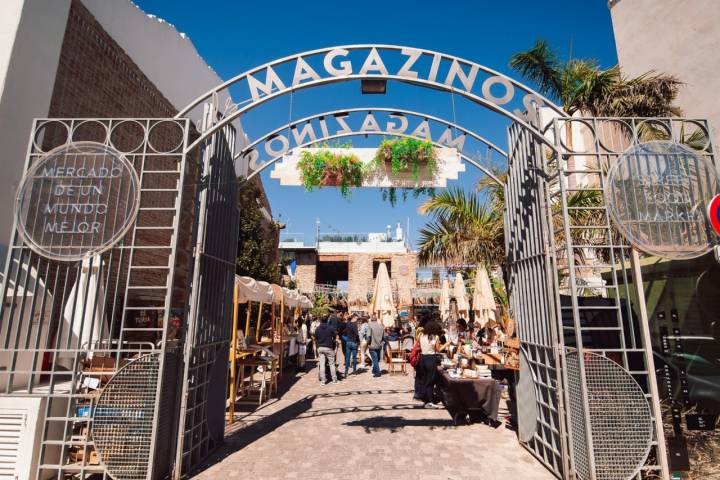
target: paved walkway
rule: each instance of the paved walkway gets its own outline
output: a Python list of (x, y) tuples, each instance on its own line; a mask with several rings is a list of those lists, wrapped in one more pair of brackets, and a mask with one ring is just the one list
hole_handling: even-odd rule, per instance
[(486, 425), (454, 426), (447, 411), (423, 409), (421, 403), (412, 400), (413, 375), (385, 375), (375, 379), (367, 372), (352, 376), (336, 385), (320, 386), (315, 369), (308, 373), (286, 377), (285, 391), (280, 398), (250, 413), (236, 413), (237, 422), (227, 431), (225, 444), (195, 476), (200, 479), (325, 479), (356, 478), (366, 480), (392, 479), (455, 480), (477, 479), (548, 480), (553, 478), (542, 465), (518, 444), (515, 433), (504, 426), (495, 429)]

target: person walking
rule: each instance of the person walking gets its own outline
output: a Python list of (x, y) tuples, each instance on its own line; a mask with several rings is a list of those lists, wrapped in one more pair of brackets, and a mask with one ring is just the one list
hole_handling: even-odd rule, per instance
[(326, 364), (328, 362), (333, 383), (338, 384), (335, 362), (335, 352), (337, 340), (337, 335), (336, 331), (328, 322), (325, 316), (316, 330), (315, 334), (318, 346), (319, 362), (319, 370), (320, 384), (326, 385)]
[(346, 348), (344, 352), (345, 358), (345, 377), (347, 377), (350, 373), (349, 369), (352, 362), (352, 374), (357, 374), (357, 361), (358, 345), (360, 340), (357, 325), (357, 317), (352, 314), (345, 328), (346, 344)]
[(321, 322), (319, 318), (315, 317), (311, 321), (309, 332), (312, 339), (313, 353), (316, 360), (319, 358), (317, 340), (315, 336), (316, 331)]
[(307, 351), (308, 337), (308, 330), (305, 320), (304, 322), (301, 317), (297, 338), (298, 348), (297, 366), (299, 371), (305, 371), (305, 363)]
[(373, 377), (381, 377), (380, 363), (384, 341), (384, 327), (378, 322), (377, 318), (373, 315), (369, 323), (370, 337), (368, 343), (370, 356), (372, 363), (372, 371)]
[(431, 321), (425, 325), (424, 329), (419, 338), (421, 353), (420, 360), (416, 368), (415, 387), (414, 399), (424, 401), (424, 408), (439, 408), (433, 402), (433, 398), (434, 388), (437, 382), (437, 367), (439, 359), (438, 354), (445, 347), (440, 345), (440, 336), (442, 332), (441, 326), (437, 322)]
[(361, 325), (359, 330), (360, 346), (359, 348), (361, 360), (360, 362), (362, 370), (366, 365), (366, 356), (368, 345), (369, 338), (370, 334), (368, 320), (366, 316), (361, 319)]

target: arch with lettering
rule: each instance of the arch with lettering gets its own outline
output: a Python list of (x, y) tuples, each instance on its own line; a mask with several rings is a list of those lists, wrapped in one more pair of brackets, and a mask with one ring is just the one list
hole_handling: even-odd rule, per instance
[[(466, 162), (476, 167), (495, 181), (500, 182), (491, 170), (473, 158), (469, 152), (465, 151), (466, 140), (469, 138), (486, 147), (488, 153), (495, 152), (501, 157), (507, 158), (505, 151), (489, 140), (459, 125), (435, 116), (409, 110), (378, 107), (334, 110), (317, 114), (290, 122), (266, 134), (250, 143), (237, 154), (235, 158), (246, 158), (253, 171), (249, 179), (276, 162), (293, 149), (342, 138), (365, 135), (382, 136), (401, 136), (433, 141), (434, 146), (456, 148), (460, 155)], [(264, 154), (270, 159), (259, 163), (259, 158)]]
[[(339, 82), (358, 80), (376, 79), (402, 82), (443, 91), (466, 98), (521, 125), (534, 135), (536, 139), (555, 149), (545, 136), (540, 126), (536, 125), (534, 113), (541, 107), (547, 107), (561, 117), (569, 116), (562, 109), (529, 87), (501, 73), (466, 59), (429, 50), (394, 45), (374, 44), (360, 44), (324, 48), (288, 56), (254, 68), (238, 75), (199, 96), (177, 114), (178, 119), (189, 116), (203, 103), (213, 103), (222, 117), (202, 132), (200, 136), (187, 147), (187, 151), (194, 149), (209, 137), (250, 110), (272, 99), (299, 90)], [(235, 98), (239, 94), (244, 97), (237, 102), (231, 101), (231, 90)]]

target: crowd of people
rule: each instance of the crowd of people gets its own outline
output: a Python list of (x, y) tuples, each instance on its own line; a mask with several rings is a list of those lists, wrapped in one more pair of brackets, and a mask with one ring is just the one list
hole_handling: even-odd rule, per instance
[[(380, 365), (383, 358), (389, 359), (389, 346), (391, 342), (408, 338), (412, 339), (406, 353), (410, 352), (413, 342), (420, 342), (420, 357), (415, 369), (414, 399), (423, 402), (425, 408), (439, 408), (434, 399), (438, 377), (437, 367), (444, 352), (451, 355), (462, 346), (467, 345), (474, 349), (484, 346), (502, 345), (505, 335), (500, 325), (492, 320), (481, 328), (471, 321), (460, 318), (445, 329), (438, 318), (424, 316), (415, 321), (406, 322), (401, 326), (390, 328), (383, 327), (376, 317), (345, 313), (335, 313), (314, 318), (309, 314), (302, 319), (298, 333), (300, 348), (299, 367), (304, 370), (306, 352), (318, 360), (318, 376), (321, 386), (330, 382), (338, 383), (341, 378), (364, 372), (369, 362), (373, 378), (382, 376)], [(344, 354), (344, 370), (339, 369), (339, 350)]]

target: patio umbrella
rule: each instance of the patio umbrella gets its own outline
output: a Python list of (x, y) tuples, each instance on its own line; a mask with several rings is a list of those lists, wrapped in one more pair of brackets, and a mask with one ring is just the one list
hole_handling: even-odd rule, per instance
[(495, 320), (495, 310), (496, 306), (488, 273), (484, 267), (478, 265), (477, 269), (475, 283), (475, 290), (473, 296), (473, 307), (476, 317), (476, 321), (482, 329), (486, 325), (489, 320)]
[(444, 279), (441, 286), (440, 298), (439, 303), (439, 307), (441, 319), (444, 323), (449, 318), (450, 310), (450, 288), (448, 280)]
[(470, 309), (467, 297), (467, 293), (462, 275), (458, 272), (455, 277), (453, 289), (453, 296), (455, 297), (457, 304), (458, 315), (466, 319), (468, 318), (469, 311)]
[(104, 339), (108, 339), (108, 328), (104, 321), (105, 313), (105, 293), (101, 274), (103, 263), (99, 255), (82, 260), (80, 273), (76, 281), (73, 285), (63, 310), (63, 316), (65, 324), (64, 333), (69, 327), (72, 332), (71, 348), (88, 349), (87, 358), (93, 358), (93, 349), (99, 347), (98, 342)]
[(377, 274), (373, 292), (373, 296), (371, 304), (371, 310), (377, 316), (379, 321), (386, 327), (392, 327), (395, 323), (396, 310), (392, 296), (392, 289), (388, 272), (387, 267), (385, 263), (380, 263)]

